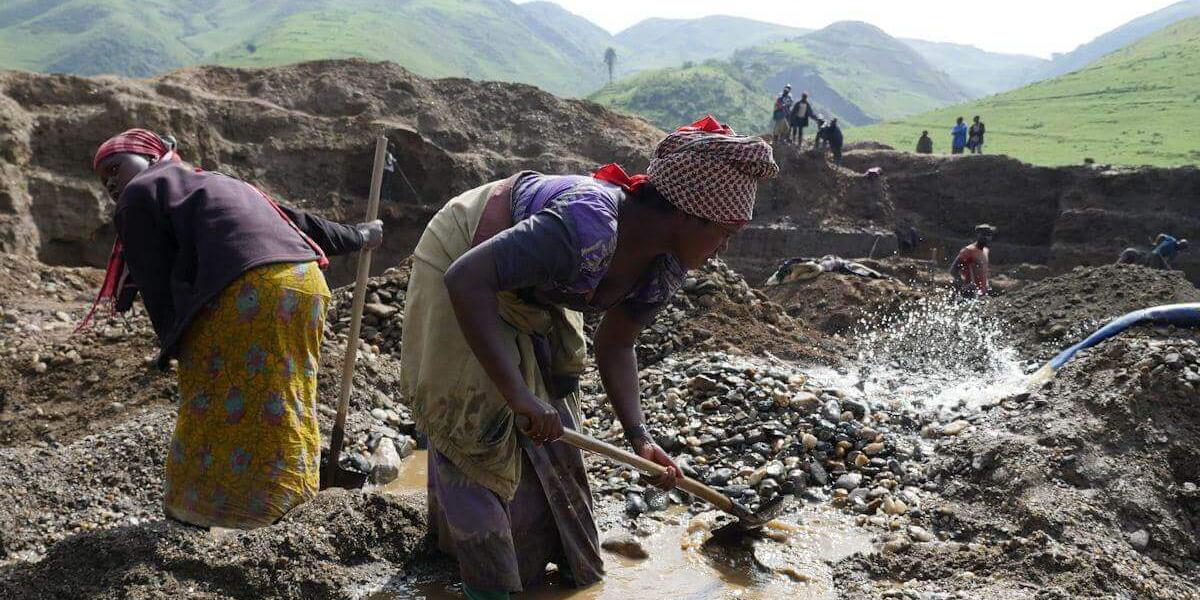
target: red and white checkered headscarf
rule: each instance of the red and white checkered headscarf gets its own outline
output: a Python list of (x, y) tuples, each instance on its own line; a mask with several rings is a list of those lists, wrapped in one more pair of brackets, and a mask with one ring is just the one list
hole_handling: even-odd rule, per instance
[(594, 176), (633, 188), (648, 180), (670, 202), (684, 212), (717, 223), (742, 226), (752, 219), (758, 181), (776, 176), (779, 171), (770, 145), (760, 138), (737, 135), (731, 128), (708, 116), (688, 126), (681, 127), (666, 137), (658, 146), (646, 174), (629, 177), (616, 164), (603, 167)]

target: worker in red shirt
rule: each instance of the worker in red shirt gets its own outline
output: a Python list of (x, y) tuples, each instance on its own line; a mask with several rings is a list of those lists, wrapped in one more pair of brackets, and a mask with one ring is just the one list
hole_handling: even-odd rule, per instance
[(989, 246), (996, 230), (992, 225), (983, 224), (975, 227), (976, 241), (964, 247), (959, 253), (951, 265), (950, 272), (956, 287), (964, 297), (980, 297), (985, 296), (990, 292), (989, 279)]

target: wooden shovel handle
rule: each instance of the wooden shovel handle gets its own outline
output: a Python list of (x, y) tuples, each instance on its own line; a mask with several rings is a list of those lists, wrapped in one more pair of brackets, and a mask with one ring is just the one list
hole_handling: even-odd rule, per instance
[[(331, 433), (330, 446), (330, 465), (337, 465), (344, 441), (344, 426), (351, 392), (367, 284), (370, 270), (372, 253), (370, 249), (364, 247), (359, 253), (355, 286), (353, 293), (351, 311), (351, 323), (344, 358), (339, 399), (336, 419)], [(378, 218), (383, 175), (386, 162), (388, 139), (381, 134), (377, 139), (366, 217), (367, 223)]]
[[(565, 427), (563, 435), (559, 440), (579, 449), (601, 455), (620, 463), (630, 466), (648, 475), (659, 476), (666, 473), (666, 467), (643, 458), (633, 453)], [(676, 486), (694, 496), (711, 504), (721, 510), (734, 514), (734, 506), (731, 499), (714, 489), (689, 477), (684, 476), (676, 479)], [(529, 427), (529, 420), (522, 415), (516, 415), (517, 426), (524, 431)]]

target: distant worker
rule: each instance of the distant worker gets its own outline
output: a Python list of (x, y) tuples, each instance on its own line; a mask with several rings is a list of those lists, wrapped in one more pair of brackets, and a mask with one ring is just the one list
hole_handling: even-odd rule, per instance
[(802, 145), (803, 133), (803, 129), (809, 126), (811, 119), (815, 119), (815, 115), (807, 93), (802, 93), (800, 100), (793, 105), (790, 114), (791, 133), (794, 143), (799, 146)]
[(952, 130), (952, 154), (963, 154), (967, 142), (968, 132), (968, 127), (965, 125), (963, 117), (959, 116), (956, 121), (956, 124)]
[(791, 95), (792, 88), (790, 84), (785, 86), (782, 93), (775, 101), (772, 120), (774, 141), (777, 143), (787, 143), (790, 138), (790, 127), (788, 118), (794, 101)]
[(970, 126), (968, 134), (968, 146), (972, 154), (982, 154), (986, 129), (984, 124), (981, 120), (980, 116), (973, 117), (973, 124)]
[(833, 118), (827, 124), (820, 127), (815, 143), (819, 148), (822, 143), (828, 144), (834, 160), (835, 164), (841, 164), (842, 158), (842, 151), (844, 140), (843, 134), (839, 127), (837, 118)]
[(981, 297), (990, 294), (990, 251), (989, 247), (996, 229), (990, 225), (982, 224), (975, 228), (976, 236), (976, 241), (963, 248), (951, 265), (950, 273), (959, 292), (965, 297)]
[(1180, 251), (1186, 251), (1190, 245), (1188, 239), (1179, 239), (1167, 234), (1160, 234), (1153, 240), (1153, 247), (1149, 252), (1136, 248), (1127, 248), (1122, 252), (1118, 261), (1119, 264), (1134, 264), (1162, 270), (1174, 270), (1174, 261)]
[(933, 140), (929, 137), (929, 133), (926, 129), (922, 133), (917, 143), (916, 152), (919, 154), (933, 154)]

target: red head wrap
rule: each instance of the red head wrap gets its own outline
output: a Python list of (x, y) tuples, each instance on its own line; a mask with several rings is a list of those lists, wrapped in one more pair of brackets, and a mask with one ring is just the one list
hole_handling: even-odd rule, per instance
[(709, 115), (693, 124), (679, 128), (660, 143), (646, 175), (629, 176), (615, 163), (603, 167), (592, 176), (619, 185), (631, 193), (648, 181), (669, 201), (683, 212), (722, 224), (743, 225), (752, 218), (758, 180), (775, 176), (779, 169), (774, 161), (771, 146), (761, 139), (737, 135), (732, 129)]
[(93, 170), (97, 170), (102, 160), (112, 155), (120, 153), (133, 153), (149, 156), (157, 160), (173, 157), (179, 159), (158, 134), (145, 129), (135, 128), (126, 131), (107, 140), (98, 149), (93, 160)]

